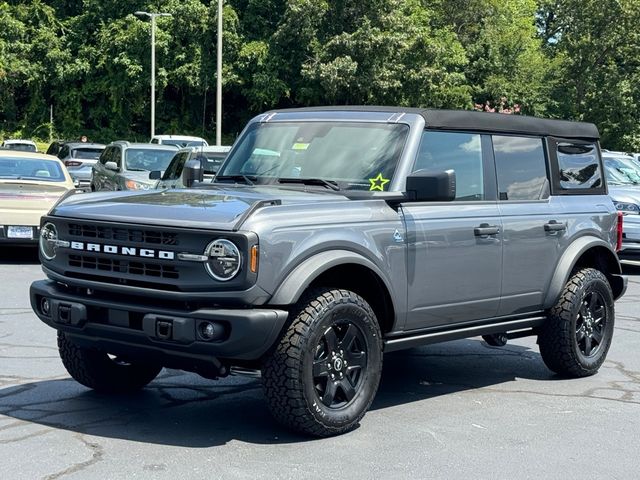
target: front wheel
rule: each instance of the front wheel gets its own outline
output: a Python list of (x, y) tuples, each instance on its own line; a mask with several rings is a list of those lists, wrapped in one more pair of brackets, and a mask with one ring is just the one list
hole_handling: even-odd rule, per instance
[(382, 366), (382, 346), (380, 330), (375, 314), (363, 298), (351, 291), (335, 289), (318, 289), (307, 293), (295, 306), (291, 313), (292, 320), (275, 349), (265, 361), (262, 369), (264, 390), (270, 410), (276, 419), (293, 430), (317, 436), (326, 436), (340, 434), (355, 428), (371, 405), (379, 384)]
[(65, 367), (70, 375), (78, 382), (94, 390), (106, 393), (123, 393), (135, 391), (144, 387), (158, 375), (162, 368), (161, 366), (149, 364), (130, 363), (122, 358), (110, 356), (105, 352), (84, 348), (75, 344), (62, 332), (58, 332), (58, 347), (60, 356)]
[(582, 377), (595, 374), (604, 361), (612, 340), (614, 327), (614, 300), (610, 285), (605, 275), (601, 272), (592, 268), (585, 268), (574, 273), (567, 283), (558, 302), (551, 311), (539, 334), (538, 341), (542, 358), (548, 368), (559, 374), (570, 377)]

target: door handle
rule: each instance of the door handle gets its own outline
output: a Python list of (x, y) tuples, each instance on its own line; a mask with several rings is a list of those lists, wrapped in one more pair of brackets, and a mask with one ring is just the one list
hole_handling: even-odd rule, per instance
[(492, 235), (497, 235), (500, 231), (499, 227), (494, 225), (490, 225), (487, 223), (483, 223), (479, 226), (474, 228), (474, 235), (482, 237)]
[(564, 223), (558, 222), (555, 220), (550, 220), (548, 223), (544, 224), (544, 227), (545, 231), (550, 232), (557, 232), (566, 230), (566, 224)]

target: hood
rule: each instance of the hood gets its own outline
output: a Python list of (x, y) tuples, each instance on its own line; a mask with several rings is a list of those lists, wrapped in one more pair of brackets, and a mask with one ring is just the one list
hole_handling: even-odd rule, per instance
[[(127, 171), (124, 176), (126, 180), (132, 180), (142, 184), (148, 185), (151, 188), (153, 188), (157, 182), (157, 180), (149, 180), (150, 171)], [(164, 174), (164, 170), (160, 173)]]
[(56, 183), (34, 182), (23, 181), (19, 182), (4, 182), (0, 183), (0, 224), (11, 225), (39, 225), (41, 216), (46, 214), (49, 209), (57, 202), (60, 197), (71, 188), (68, 184), (60, 182)]
[(297, 191), (280, 188), (259, 187), (212, 187), (196, 189), (176, 189), (141, 191), (105, 192), (77, 195), (68, 198), (52, 210), (51, 215), (70, 218), (152, 225), (165, 225), (222, 230), (232, 230), (243, 214), (259, 201), (279, 200), (284, 204), (307, 203), (317, 203), (323, 201), (345, 200), (346, 198), (333, 192), (313, 192)]
[(634, 203), (640, 205), (640, 185), (636, 186), (621, 186), (609, 185), (608, 188), (609, 192), (609, 196), (615, 201), (629, 203)]

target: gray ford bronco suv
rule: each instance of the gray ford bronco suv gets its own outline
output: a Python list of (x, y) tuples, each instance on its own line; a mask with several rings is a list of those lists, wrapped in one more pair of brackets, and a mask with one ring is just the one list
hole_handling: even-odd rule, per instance
[(607, 193), (596, 126), (589, 124), (478, 112), (379, 107), (324, 107), (266, 112), (250, 121), (213, 180), (202, 181), (201, 165), (190, 160), (185, 167), (185, 184), (193, 188), (68, 195), (41, 222), (40, 257), (47, 279), (31, 284), (31, 305), (41, 321), (58, 330), (59, 355), (73, 379), (101, 392), (120, 392), (143, 388), (165, 367), (192, 371), (212, 380), (236, 371), (260, 371), (269, 408), (278, 421), (295, 430), (324, 437), (354, 429), (372, 403), (380, 380), (384, 352), (480, 335), (491, 345), (503, 345), (508, 339), (536, 335), (544, 364), (562, 376), (580, 377), (597, 373), (611, 344), (614, 325), (614, 302), (627, 288), (615, 250), (621, 240), (621, 219)]

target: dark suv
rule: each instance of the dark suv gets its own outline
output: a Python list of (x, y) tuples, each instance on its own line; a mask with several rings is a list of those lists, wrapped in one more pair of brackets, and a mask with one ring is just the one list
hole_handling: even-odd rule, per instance
[(250, 121), (212, 181), (203, 182), (200, 162), (186, 163), (183, 177), (190, 188), (104, 194), (100, 197), (73, 195), (58, 205), (42, 221), (40, 255), (48, 279), (31, 284), (31, 304), (39, 319), (58, 330), (59, 353), (69, 373), (82, 384), (105, 393), (140, 389), (155, 378), (163, 366), (196, 372), (207, 378), (225, 377), (234, 368), (261, 372), (267, 402), (274, 416), (288, 427), (315, 435), (334, 435), (354, 428), (372, 403), (381, 377), (383, 353), (432, 343), (480, 335), (491, 345), (503, 345), (508, 339), (536, 335), (544, 364), (563, 376), (580, 377), (597, 373), (611, 344), (614, 324), (614, 302), (627, 288), (616, 253), (621, 241), (621, 220), (607, 193), (596, 127), (590, 124), (477, 112), (378, 107), (330, 107), (266, 112)]

